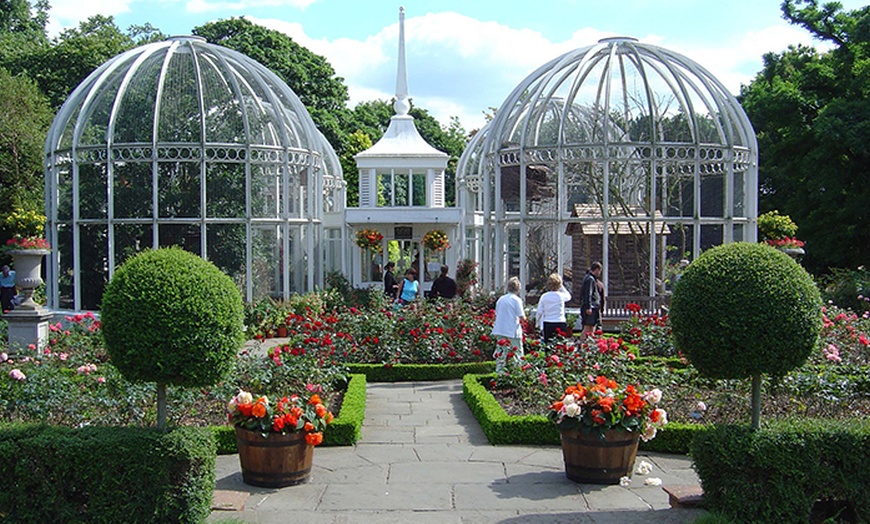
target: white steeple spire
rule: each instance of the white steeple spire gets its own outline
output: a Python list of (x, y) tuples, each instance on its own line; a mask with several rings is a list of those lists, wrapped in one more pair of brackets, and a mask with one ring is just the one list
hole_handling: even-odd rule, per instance
[(396, 100), (394, 104), (394, 109), (397, 115), (403, 116), (408, 114), (410, 108), (410, 104), (408, 100), (408, 92), (405, 53), (404, 32), (404, 26), (405, 10), (404, 6), (400, 6), (399, 13), (399, 39), (398, 62), (396, 93)]

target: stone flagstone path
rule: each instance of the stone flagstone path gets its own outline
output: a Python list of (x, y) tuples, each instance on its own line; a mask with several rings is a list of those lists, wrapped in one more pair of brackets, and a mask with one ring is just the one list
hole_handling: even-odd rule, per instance
[(316, 448), (311, 479), (307, 484), (279, 489), (259, 488), (242, 484), (237, 455), (219, 456), (216, 467), (217, 491), (225, 500), (244, 501), (243, 511), (213, 511), (208, 522), (235, 521), (266, 523), (316, 522), (321, 523), (581, 523), (690, 523), (703, 513), (702, 509), (670, 509), (667, 494), (659, 487), (643, 485), (647, 477), (661, 478), (663, 487), (699, 484), (688, 457), (640, 452), (637, 461), (645, 460), (654, 465), (650, 475), (635, 475), (629, 488), (574, 483), (565, 477), (560, 447), (552, 446), (491, 446), (463, 400), (461, 380), (433, 382), (368, 384), (366, 416), (360, 442), (354, 447)]

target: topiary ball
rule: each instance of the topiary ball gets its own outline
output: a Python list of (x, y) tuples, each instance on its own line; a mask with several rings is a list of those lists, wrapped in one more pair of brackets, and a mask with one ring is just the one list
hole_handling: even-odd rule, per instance
[(101, 310), (102, 329), (109, 358), (128, 380), (154, 382), (190, 387), (200, 387), (215, 384), (225, 375), (243, 342), (243, 303), (239, 292), (231, 279), (211, 263), (189, 252), (176, 247), (142, 252), (129, 259), (116, 270), (104, 293)]
[(740, 242), (716, 247), (707, 251), (688, 267), (676, 284), (671, 303), (670, 317), (675, 345), (702, 374), (710, 377), (740, 379), (764, 373), (780, 376), (803, 364), (816, 344), (822, 323), (820, 294), (811, 277), (804, 269), (787, 255), (768, 245)]

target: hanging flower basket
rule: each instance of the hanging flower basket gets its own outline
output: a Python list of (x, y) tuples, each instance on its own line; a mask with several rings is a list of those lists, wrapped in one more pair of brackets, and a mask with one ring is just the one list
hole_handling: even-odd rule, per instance
[(363, 229), (356, 232), (356, 243), (360, 248), (377, 251), (379, 252), (381, 248), (381, 243), (384, 237), (379, 231), (371, 229)]
[(442, 230), (429, 230), (423, 237), (422, 240), (423, 245), (428, 249), (434, 251), (441, 251), (449, 248), (449, 240), (447, 234)]

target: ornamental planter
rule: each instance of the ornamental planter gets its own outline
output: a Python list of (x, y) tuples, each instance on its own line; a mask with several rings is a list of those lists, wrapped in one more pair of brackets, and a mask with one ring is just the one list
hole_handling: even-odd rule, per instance
[(236, 439), (244, 483), (255, 486), (273, 488), (278, 488), (300, 484), (308, 481), (312, 466), (314, 446), (309, 445), (305, 439), (305, 432), (294, 432), (285, 434), (275, 433), (266, 433), (264, 438), (262, 433), (235, 427)]
[(19, 310), (40, 310), (42, 306), (33, 301), (32, 297), (35, 289), (43, 283), (41, 276), (41, 266), (43, 257), (51, 252), (46, 249), (21, 249), (19, 250), (11, 250), (7, 252), (12, 256), (15, 270), (15, 283), (19, 291), (23, 298), (22, 302), (15, 308)]
[(579, 429), (561, 430), (561, 442), (567, 478), (575, 482), (599, 484), (618, 484), (621, 477), (630, 476), (637, 454), (639, 433), (617, 430), (607, 430), (603, 440), (595, 433), (586, 433)]

